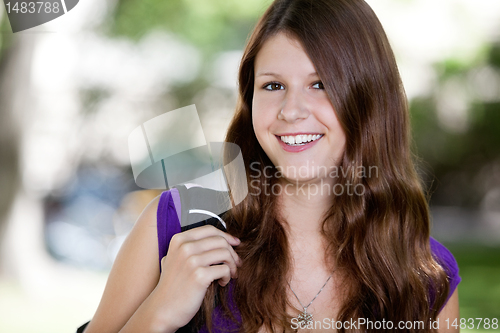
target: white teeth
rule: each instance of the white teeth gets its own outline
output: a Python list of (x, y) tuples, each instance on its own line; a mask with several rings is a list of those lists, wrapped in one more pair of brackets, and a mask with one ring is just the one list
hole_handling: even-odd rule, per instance
[(310, 142), (318, 139), (323, 135), (298, 135), (296, 136), (281, 136), (280, 139), (284, 142), (290, 145), (298, 145)]

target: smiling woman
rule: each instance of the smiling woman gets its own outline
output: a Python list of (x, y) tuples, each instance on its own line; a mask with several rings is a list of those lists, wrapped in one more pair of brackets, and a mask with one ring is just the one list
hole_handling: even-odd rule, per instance
[[(255, 134), (262, 148), (275, 166), (285, 170), (284, 179), (290, 180), (292, 175), (287, 172), (305, 168), (309, 171), (300, 173), (301, 182), (318, 176), (316, 170), (326, 170), (339, 164), (345, 145), (345, 135), (338, 121), (331, 102), (321, 82), (313, 64), (303, 49), (299, 41), (288, 36), (284, 33), (280, 33), (267, 40), (255, 59), (255, 74), (254, 93), (252, 103), (252, 118)], [(328, 183), (334, 180), (328, 178)], [(296, 152), (302, 154), (288, 154)], [(300, 175), (295, 171), (293, 175)], [(329, 172), (321, 176), (326, 177)]]
[[(458, 266), (449, 251), (430, 237), (428, 206), (411, 158), (409, 143), (407, 102), (392, 51), (381, 25), (370, 7), (362, 0), (276, 0), (264, 14), (251, 36), (242, 58), (239, 75), (239, 102), (225, 140), (241, 147), (247, 175), (241, 186), (249, 185), (249, 195), (224, 216), (227, 233), (208, 225), (181, 232), (176, 208), (179, 194), (175, 189), (165, 192), (145, 209), (117, 257), (99, 308), (86, 332), (250, 332), (331, 331), (375, 332), (381, 329), (414, 332), (451, 331), (445, 325), (458, 317)], [(376, 176), (355, 172), (337, 172), (343, 170), (376, 170)], [(355, 191), (337, 191), (341, 186)]]

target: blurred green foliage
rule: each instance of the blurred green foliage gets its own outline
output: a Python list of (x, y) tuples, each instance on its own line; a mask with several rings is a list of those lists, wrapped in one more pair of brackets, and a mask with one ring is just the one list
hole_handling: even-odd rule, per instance
[(3, 58), (11, 45), (12, 39), (12, 35), (10, 24), (8, 19), (6, 15), (2, 15), (0, 18), (0, 63)]
[(459, 274), (463, 280), (458, 286), (460, 305), (460, 313), (462, 318), (498, 318), (500, 321), (500, 247), (491, 247), (479, 244), (447, 243), (446, 246), (452, 252), (458, 263), (460, 270)]
[(112, 23), (109, 28), (110, 34), (126, 36), (135, 40), (139, 39), (151, 30), (158, 29), (165, 29), (183, 38), (197, 46), (205, 53), (211, 54), (216, 51), (235, 49), (242, 49), (248, 35), (258, 18), (270, 4), (271, 0), (168, 0), (118, 0)]
[[(196, 47), (201, 53), (203, 59), (198, 77), (190, 82), (173, 84), (167, 90), (162, 98), (170, 100), (170, 104), (179, 107), (195, 103), (195, 96), (210, 86), (211, 82), (207, 79), (212, 68), (212, 63), (219, 52), (238, 50), (243, 50), (247, 39), (258, 19), (268, 7), (272, 0), (144, 0), (118, 0), (107, 26), (102, 27), (104, 31), (112, 37), (123, 37), (138, 41), (150, 32), (156, 30), (161, 30), (172, 34)], [(203, 107), (198, 111), (203, 114)]]
[[(436, 71), (438, 75), (438, 85), (430, 96), (416, 98), (410, 101), (410, 110), (412, 118), (413, 136), (417, 152), (424, 162), (420, 166), (425, 176), (425, 181), (432, 195), (432, 203), (438, 205), (459, 206), (473, 208), (478, 208), (485, 194), (490, 190), (500, 185), (500, 179), (496, 179), (493, 173), (484, 168), (495, 169), (500, 165), (500, 101), (488, 102), (474, 96), (474, 90), (479, 89), (471, 79), (481, 68), (487, 68), (500, 73), (500, 44), (490, 46), (484, 58), (476, 63), (464, 64), (450, 60), (436, 65)], [(438, 101), (441, 88), (450, 80), (454, 80), (460, 83), (469, 99), (467, 110), (468, 125), (464, 131), (455, 131), (445, 128), (438, 118)], [(454, 98), (462, 98), (458, 90)]]

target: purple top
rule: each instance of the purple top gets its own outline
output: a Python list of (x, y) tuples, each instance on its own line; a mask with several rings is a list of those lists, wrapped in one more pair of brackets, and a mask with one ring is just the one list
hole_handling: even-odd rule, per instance
[(442, 306), (444, 307), (461, 281), (461, 277), (459, 275), (459, 270), (458, 265), (454, 257), (450, 251), (443, 245), (436, 240), (430, 236), (430, 243), (431, 251), (433, 255), (435, 260), (443, 267), (448, 276), (449, 284), (449, 292), (445, 304)]
[[(157, 215), (157, 227), (159, 255), (159, 262), (166, 255), (171, 238), (177, 233), (181, 232), (180, 219), (180, 196), (176, 188), (162, 193), (159, 201)], [(458, 274), (458, 266), (456, 261), (450, 251), (431, 236), (430, 241), (430, 247), (435, 259), (443, 266), (449, 278), (449, 292), (447, 302), (462, 279)], [(215, 308), (213, 315), (213, 322), (214, 332), (237, 332), (240, 327), (229, 319), (224, 317), (221, 308)], [(230, 302), (230, 307), (234, 314), (237, 320), (241, 321), (241, 317), (236, 307)], [(199, 332), (204, 333), (208, 333), (207, 327), (203, 327)], [(233, 286), (231, 280), (229, 287), (231, 292)]]

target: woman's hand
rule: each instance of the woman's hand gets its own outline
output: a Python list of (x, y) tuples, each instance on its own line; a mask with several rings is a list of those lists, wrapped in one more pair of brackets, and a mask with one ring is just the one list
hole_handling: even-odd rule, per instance
[(226, 286), (232, 278), (237, 278), (237, 267), (241, 265), (241, 260), (232, 247), (241, 244), (238, 239), (210, 225), (202, 226), (174, 235), (171, 240), (167, 254), (161, 261), (162, 271), (158, 285), (154, 292), (156, 297), (161, 297), (164, 306), (160, 306), (157, 313), (159, 322), (164, 322), (179, 328), (185, 325), (192, 319), (199, 309), (206, 293), (207, 289), (213, 281), (217, 280), (221, 286)]
[(145, 209), (124, 242), (113, 265), (99, 306), (85, 332), (92, 333), (110, 332), (131, 333), (159, 332), (164, 333), (172, 333), (189, 322), (199, 309), (209, 285), (216, 280), (223, 286), (237, 275), (236, 271), (241, 262), (232, 247), (238, 245), (240, 241), (228, 234), (210, 225), (192, 229), (174, 236), (171, 240), (167, 254), (161, 261), (162, 273), (158, 264), (157, 210), (160, 197), (156, 197)]

